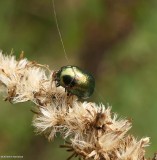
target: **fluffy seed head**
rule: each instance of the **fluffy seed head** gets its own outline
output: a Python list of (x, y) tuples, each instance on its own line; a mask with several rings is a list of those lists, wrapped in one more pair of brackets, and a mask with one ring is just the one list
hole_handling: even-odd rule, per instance
[(55, 82), (53, 79), (53, 71), (50, 71), (48, 67), (37, 63), (29, 61), (25, 58), (23, 58), (16, 60), (14, 56), (10, 55), (9, 56), (3, 55), (0, 51), (0, 90), (1, 92), (5, 91), (7, 93), (7, 97), (4, 99), (14, 103), (16, 103), (28, 101), (32, 101), (36, 107), (35, 116), (33, 120), (33, 124), (36, 129), (36, 132), (45, 134), (49, 140), (52, 140), (57, 132), (58, 132), (62, 135), (65, 140), (67, 138), (71, 141), (61, 147), (69, 148), (73, 152), (71, 157), (75, 156), (79, 156), (84, 159), (105, 160), (145, 160), (145, 148), (149, 143), (149, 138), (147, 137), (140, 140), (136, 140), (133, 136), (127, 134), (131, 127), (131, 122), (124, 118), (118, 118), (117, 114), (111, 113), (111, 107), (109, 106), (105, 107), (103, 104), (99, 104), (88, 102), (80, 102), (76, 96), (68, 96), (64, 88), (60, 87), (56, 87)]

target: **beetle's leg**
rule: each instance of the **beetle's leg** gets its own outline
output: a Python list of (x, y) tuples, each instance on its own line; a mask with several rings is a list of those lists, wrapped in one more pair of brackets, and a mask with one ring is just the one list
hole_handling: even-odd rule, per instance
[(71, 95), (70, 94), (70, 93), (67, 88), (66, 86), (65, 88), (65, 92), (67, 92), (67, 96)]
[(70, 96), (71, 94), (67, 88), (65, 88), (65, 92), (67, 92), (67, 96)]
[(56, 87), (59, 87), (60, 85), (57, 81), (56, 83)]
[(65, 88), (65, 92), (67, 92), (67, 96), (70, 96), (70, 92), (69, 92), (68, 88)]

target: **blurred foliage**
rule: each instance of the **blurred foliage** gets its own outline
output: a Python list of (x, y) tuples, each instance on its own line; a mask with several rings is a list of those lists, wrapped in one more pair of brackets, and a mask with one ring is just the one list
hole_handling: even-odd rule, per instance
[[(98, 102), (108, 103), (113, 106), (113, 110), (123, 117), (127, 117), (133, 119), (133, 127), (131, 131), (136, 137), (140, 137), (147, 136), (151, 137), (151, 145), (147, 150), (147, 156), (152, 156), (157, 149), (157, 140), (156, 136), (157, 132), (156, 122), (157, 106), (157, 64), (157, 44), (156, 46), (157, 39), (157, 2), (154, 0), (147, 1), (141, 0), (96, 0), (64, 0), (66, 1), (56, 0), (55, 2), (60, 29), (62, 33), (63, 39), (70, 63), (89, 69), (95, 75), (97, 84), (95, 94), (90, 100)], [(65, 57), (57, 31), (53, 13), (53, 9), (51, 0), (29, 0), (25, 1), (15, 0), (0, 1), (0, 47), (4, 53), (9, 53), (13, 49), (15, 55), (19, 55), (22, 50), (27, 58), (31, 60), (35, 60), (43, 64), (47, 64), (53, 69), (57, 69), (64, 65), (68, 64)], [(14, 105), (4, 102), (1, 97), (0, 106), (0, 155), (23, 155), (25, 159), (36, 159), (40, 160), (59, 159), (64, 159), (69, 156), (66, 152), (59, 148), (59, 145), (64, 143), (62, 139), (56, 138), (53, 142), (49, 143), (43, 136), (35, 136), (34, 129), (31, 125), (31, 121), (33, 115), (30, 111), (32, 105), (30, 102), (22, 104)]]

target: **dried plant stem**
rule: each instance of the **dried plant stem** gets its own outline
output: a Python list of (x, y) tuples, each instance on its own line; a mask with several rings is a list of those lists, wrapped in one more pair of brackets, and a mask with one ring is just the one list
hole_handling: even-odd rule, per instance
[(76, 96), (67, 96), (67, 93), (65, 93), (65, 89), (61, 87), (56, 87), (55, 83), (52, 78), (53, 72), (49, 70), (47, 66), (41, 65), (34, 62), (29, 61), (25, 58), (21, 57), (17, 61), (14, 56), (8, 55), (4, 55), (0, 52), (0, 78), (1, 86), (1, 91), (5, 91), (8, 97), (4, 98), (12, 103), (17, 103), (21, 102), (32, 101), (36, 106), (35, 115), (33, 121), (37, 133), (45, 134), (49, 140), (52, 140), (57, 132), (61, 133), (62, 137), (71, 141), (67, 144), (63, 145), (60, 147), (68, 149), (66, 150), (73, 153), (68, 159), (79, 156), (81, 160), (82, 159), (107, 160), (146, 160), (145, 155), (145, 147), (149, 145), (149, 137), (143, 138), (138, 141), (131, 135), (127, 134), (127, 133), (131, 127), (131, 123), (129, 120), (117, 118), (117, 116), (115, 113), (111, 113), (111, 107), (107, 106), (106, 108), (103, 104), (97, 104), (90, 102), (80, 102)]

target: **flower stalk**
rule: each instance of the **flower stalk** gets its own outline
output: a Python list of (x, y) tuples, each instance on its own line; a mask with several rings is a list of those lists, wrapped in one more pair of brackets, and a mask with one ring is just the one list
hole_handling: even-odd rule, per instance
[(102, 104), (98, 104), (86, 101), (82, 102), (74, 95), (67, 96), (64, 87), (56, 87), (56, 83), (53, 79), (53, 71), (50, 71), (49, 67), (38, 63), (29, 61), (21, 56), (17, 61), (13, 55), (3, 55), (1, 51), (0, 56), (0, 79), (1, 85), (0, 90), (7, 94), (5, 100), (14, 103), (32, 101), (36, 107), (33, 123), (36, 132), (40, 134), (44, 134), (49, 140), (53, 140), (57, 132), (60, 133), (65, 140), (70, 140), (65, 145), (61, 145), (61, 147), (72, 153), (69, 159), (77, 156), (81, 159), (108, 160), (146, 160), (145, 155), (145, 147), (149, 145), (149, 138), (147, 137), (137, 140), (133, 135), (127, 134), (131, 127), (131, 122), (127, 119), (118, 118), (117, 114), (111, 112), (111, 106), (106, 107)]

